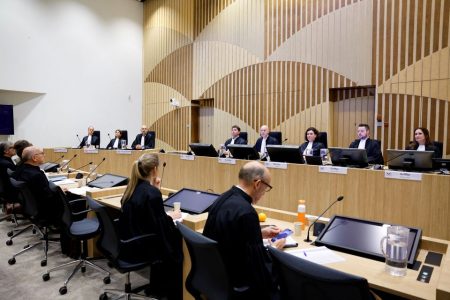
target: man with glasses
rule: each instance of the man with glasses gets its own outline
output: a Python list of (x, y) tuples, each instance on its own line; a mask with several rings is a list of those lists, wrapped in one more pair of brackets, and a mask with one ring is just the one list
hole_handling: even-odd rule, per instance
[(59, 222), (61, 215), (62, 209), (59, 203), (55, 199), (48, 180), (44, 172), (38, 167), (45, 162), (45, 156), (42, 148), (34, 146), (24, 148), (22, 155), (23, 165), (19, 168), (11, 175), (14, 179), (25, 182), (33, 195), (34, 195), (38, 206), (37, 208), (40, 215), (49, 220)]
[[(210, 209), (203, 234), (208, 237), (218, 242), (220, 252), (227, 270), (230, 282), (233, 288), (233, 299), (270, 299), (276, 292), (276, 286), (271, 270), (271, 261), (263, 242), (263, 238), (272, 238), (280, 232), (279, 228), (272, 226), (261, 229), (257, 213), (251, 204), (256, 204), (264, 195), (272, 189), (270, 171), (259, 162), (253, 161), (244, 165), (239, 172), (239, 184), (233, 187), (219, 197)], [(285, 238), (275, 241), (274, 246), (280, 249), (285, 245)]]
[(154, 138), (152, 138), (151, 133), (148, 132), (148, 129), (146, 125), (142, 125), (141, 129), (141, 133), (137, 135), (135, 139), (132, 144), (132, 149), (136, 150), (153, 149), (155, 146), (154, 142)]

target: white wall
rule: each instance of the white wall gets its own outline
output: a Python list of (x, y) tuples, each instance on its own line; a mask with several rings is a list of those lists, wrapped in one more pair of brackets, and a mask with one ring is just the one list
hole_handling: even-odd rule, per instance
[(0, 96), (0, 104), (14, 104), (15, 135), (7, 138), (12, 141), (24, 138), (30, 140), (33, 144), (45, 147), (64, 146), (74, 146), (77, 142), (76, 133), (84, 137), (90, 124), (94, 125), (96, 130), (101, 130), (101, 145), (105, 146), (108, 138), (107, 133), (113, 135), (115, 128), (128, 129), (129, 135), (133, 136), (138, 133), (142, 118), (141, 110), (142, 102), (143, 4), (132, 0), (0, 0), (0, 90), (6, 90), (42, 93), (29, 100), (20, 102)]

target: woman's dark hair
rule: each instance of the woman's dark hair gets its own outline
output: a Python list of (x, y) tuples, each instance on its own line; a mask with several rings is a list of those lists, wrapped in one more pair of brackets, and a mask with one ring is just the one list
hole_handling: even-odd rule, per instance
[(14, 148), (16, 151), (17, 156), (22, 159), (22, 154), (23, 150), (27, 147), (32, 146), (32, 144), (26, 140), (19, 140), (14, 143)]
[(304, 137), (306, 142), (307, 140), (308, 142), (307, 135), (308, 131), (313, 131), (316, 136), (317, 137), (319, 133), (319, 131), (314, 127), (309, 127), (305, 132)]

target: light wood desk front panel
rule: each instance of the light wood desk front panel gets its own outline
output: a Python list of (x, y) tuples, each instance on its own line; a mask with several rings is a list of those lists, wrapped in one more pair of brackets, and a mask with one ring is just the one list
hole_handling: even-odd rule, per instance
[[(450, 240), (450, 176), (424, 174), (421, 182), (416, 181), (385, 179), (383, 171), (360, 169), (348, 169), (348, 175), (320, 173), (317, 166), (288, 164), (288, 169), (271, 169), (273, 190), (266, 194), (258, 205), (281, 210), (296, 212), (298, 199), (306, 199), (307, 214), (318, 215), (323, 211), (340, 195), (344, 195), (345, 199), (333, 206), (325, 216), (339, 214), (366, 219), (421, 228), (426, 236)], [(185, 187), (222, 193), (237, 183), (238, 171), (246, 161), (236, 160), (236, 165), (221, 164), (217, 162), (217, 158), (197, 157), (193, 161), (183, 160), (177, 154), (159, 154), (161, 163), (160, 176), (162, 175), (162, 163), (166, 162), (163, 179), (163, 186), (177, 190)], [(106, 160), (99, 168), (99, 173), (112, 173), (129, 177), (131, 165), (143, 152), (134, 150), (131, 155), (116, 154), (116, 151), (100, 150), (98, 154), (86, 154), (80, 149), (69, 149), (64, 158), (71, 158), (76, 152), (78, 156), (70, 166), (80, 166), (91, 161), (98, 163), (105, 156)], [(46, 159), (50, 161), (57, 159), (62, 154), (46, 149)]]

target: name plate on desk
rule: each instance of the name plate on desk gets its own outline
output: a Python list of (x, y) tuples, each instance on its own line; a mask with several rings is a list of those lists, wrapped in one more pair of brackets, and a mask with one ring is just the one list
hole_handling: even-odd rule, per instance
[(99, 150), (97, 149), (91, 149), (85, 148), (84, 151), (85, 154), (98, 154)]
[(319, 172), (324, 173), (342, 174), (346, 175), (347, 173), (348, 168), (347, 167), (329, 166), (319, 166)]
[(195, 156), (193, 155), (181, 154), (180, 157), (181, 160), (189, 160), (193, 161), (195, 158)]
[(54, 148), (54, 153), (67, 153), (68, 151), (68, 149), (66, 148)]
[(232, 158), (218, 158), (218, 162), (224, 164), (229, 164), (234, 165), (236, 164), (236, 160)]
[(283, 169), (287, 169), (287, 163), (277, 162), (266, 161), (265, 164), (266, 167), (269, 168)]
[(422, 173), (412, 172), (402, 172), (398, 171), (386, 170), (385, 173), (385, 178), (395, 179), (410, 180), (417, 181), (421, 181), (422, 179)]
[(117, 154), (131, 155), (132, 151), (133, 150), (119, 149), (117, 150), (116, 151)]

